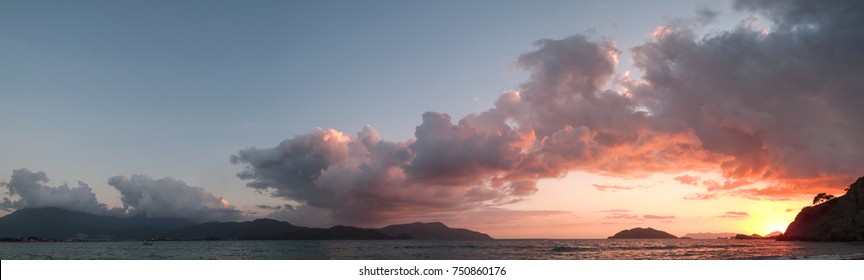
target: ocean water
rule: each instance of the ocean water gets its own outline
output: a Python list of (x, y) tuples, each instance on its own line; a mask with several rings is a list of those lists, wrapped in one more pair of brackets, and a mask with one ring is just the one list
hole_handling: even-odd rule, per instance
[(618, 259), (628, 260), (653, 259), (674, 259), (678, 260), (695, 259), (718, 259), (722, 260), (739, 259), (861, 259), (864, 255), (864, 243), (781, 242), (770, 240), (657, 240), (641, 239), (591, 240), (587, 239), (561, 240), (530, 239), (522, 240), (466, 241), (374, 240), (341, 240), (299, 241), (290, 240), (268, 241), (172, 241), (154, 242), (152, 246), (143, 246), (141, 242), (81, 242), (59, 243), (0, 243), (0, 259), (157, 259), (182, 260), (205, 259), (265, 259), (269, 260), (322, 259), (425, 260), (452, 259), (462, 260), (481, 259), (543, 260)]

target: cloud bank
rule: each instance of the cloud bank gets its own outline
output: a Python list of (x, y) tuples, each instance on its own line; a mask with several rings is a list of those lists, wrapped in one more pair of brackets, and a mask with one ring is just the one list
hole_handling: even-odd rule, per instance
[(168, 177), (155, 180), (145, 175), (132, 175), (129, 179), (124, 176), (109, 177), (108, 184), (120, 191), (123, 208), (128, 215), (142, 215), (152, 218), (180, 218), (198, 222), (209, 221), (227, 221), (236, 220), (241, 217), (242, 212), (230, 205), (228, 201), (221, 197), (216, 196), (198, 187), (189, 186), (185, 182)]
[(86, 184), (82, 182), (78, 182), (78, 186), (71, 188), (65, 184), (54, 187), (48, 186), (49, 179), (44, 172), (32, 172), (27, 169), (18, 169), (13, 171), (11, 179), (8, 183), (4, 182), (0, 183), (0, 186), (7, 187), (7, 194), (10, 196), (16, 196), (20, 198), (16, 200), (12, 200), (8, 197), (4, 197), (0, 207), (7, 211), (24, 208), (38, 208), (53, 207), (94, 214), (108, 214), (109, 211), (106, 205), (98, 202), (96, 197), (91, 188)]
[(197, 187), (188, 186), (183, 182), (169, 177), (155, 180), (143, 175), (132, 175), (130, 179), (123, 176), (116, 176), (109, 179), (108, 183), (120, 192), (123, 208), (109, 208), (104, 204), (99, 202), (89, 186), (82, 182), (78, 182), (78, 187), (69, 187), (65, 184), (53, 187), (47, 185), (49, 179), (43, 171), (32, 172), (27, 169), (18, 169), (13, 171), (11, 179), (8, 183), (0, 183), (0, 186), (6, 187), (8, 196), (3, 198), (0, 208), (7, 211), (25, 208), (37, 208), (54, 207), (63, 209), (100, 215), (112, 215), (116, 216), (141, 215), (152, 218), (180, 218), (198, 222), (211, 221), (229, 221), (241, 218), (241, 211), (235, 209), (224, 199)]
[[(248, 181), (247, 186), (324, 211), (331, 211), (337, 223), (372, 223), (402, 218), (417, 219), (433, 215), (455, 215), (465, 210), (492, 207), (519, 201), (536, 192), (539, 179), (560, 177), (573, 170), (613, 176), (635, 177), (657, 172), (719, 171), (725, 181), (700, 182), (697, 176), (678, 177), (679, 182), (705, 187), (704, 192), (687, 199), (713, 199), (719, 194), (745, 194), (755, 198), (793, 196), (842, 185), (864, 166), (864, 129), (860, 121), (864, 118), (864, 81), (864, 35), (859, 27), (864, 25), (864, 7), (861, 1), (814, 2), (808, 1), (736, 1), (734, 8), (764, 15), (773, 22), (772, 30), (758, 30), (745, 21), (736, 29), (700, 37), (696, 25), (680, 23), (658, 28), (650, 40), (632, 49), (635, 66), (645, 73), (643, 79), (617, 78), (615, 69), (620, 51), (613, 42), (592, 40), (580, 34), (560, 40), (540, 40), (536, 49), (519, 57), (517, 64), (532, 74), (519, 90), (500, 95), (493, 108), (455, 120), (445, 113), (425, 112), (413, 139), (393, 142), (381, 139), (369, 125), (353, 136), (336, 130), (319, 130), (287, 139), (275, 147), (242, 149), (230, 159), (246, 169), (237, 176)], [(617, 85), (618, 90), (608, 89), (609, 81)]]
[(864, 112), (857, 107), (864, 103), (863, 85), (860, 78), (864, 73), (864, 51), (859, 47), (864, 41), (864, 35), (857, 27), (864, 23), (860, 1), (834, 1), (830, 3), (805, 1), (736, 1), (734, 7), (759, 13), (773, 20), (772, 31), (756, 30), (745, 24), (734, 30), (699, 39), (693, 30), (674, 26), (658, 29), (654, 39), (634, 49), (635, 62), (645, 73), (644, 80), (629, 82), (629, 89), (634, 99), (648, 109), (654, 118), (676, 121), (691, 130), (700, 141), (704, 150), (723, 157), (719, 164), (724, 176), (733, 180), (770, 180), (775, 185), (763, 190), (754, 190), (753, 194), (766, 196), (809, 192), (827, 186), (839, 186), (860, 171), (864, 163), (864, 146), (860, 140), (864, 133), (861, 122)]

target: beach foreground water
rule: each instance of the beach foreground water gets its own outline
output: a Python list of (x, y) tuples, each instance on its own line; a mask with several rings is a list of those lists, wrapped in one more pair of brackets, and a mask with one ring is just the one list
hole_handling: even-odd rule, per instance
[(0, 243), (0, 259), (89, 259), (176, 260), (213, 259), (237, 260), (246, 259), (289, 260), (365, 259), (378, 260), (471, 260), (476, 259), (499, 260), (503, 259), (520, 260), (711, 260), (758, 259), (864, 259), (864, 243), (781, 242), (770, 240), (697, 240), (621, 239), (617, 240), (595, 239), (552, 240), (542, 239), (525, 239), (520, 240), (466, 241), (375, 240), (263, 241), (170, 241), (155, 242), (150, 246), (145, 246), (140, 242), (68, 242)]

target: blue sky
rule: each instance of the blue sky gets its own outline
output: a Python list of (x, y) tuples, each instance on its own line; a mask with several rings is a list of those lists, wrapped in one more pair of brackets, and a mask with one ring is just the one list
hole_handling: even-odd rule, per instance
[[(234, 176), (242, 167), (231, 164), (228, 157), (247, 147), (272, 147), (286, 139), (320, 129), (335, 129), (353, 135), (369, 123), (387, 140), (402, 141), (412, 138), (424, 111), (448, 113), (454, 120), (488, 109), (502, 93), (520, 88), (530, 75), (515, 63), (520, 55), (536, 49), (537, 39), (561, 39), (581, 33), (596, 41), (611, 40), (622, 51), (616, 73), (634, 71), (630, 48), (643, 44), (658, 26), (695, 18), (696, 12), (707, 8), (721, 12), (716, 21), (698, 31), (706, 34), (732, 29), (749, 14), (731, 11), (729, 3), (721, 1), (4, 1), (0, 5), (0, 130), (3, 134), (0, 150), (0, 181), (7, 181), (15, 168), (46, 172), (53, 185), (83, 181), (92, 187), (100, 202), (120, 207), (120, 194), (107, 183), (109, 176), (143, 174), (154, 178), (173, 177), (228, 199), (239, 209), (256, 211), (255, 204), (273, 205), (286, 202), (244, 186), (246, 182)], [(593, 182), (608, 182), (588, 174), (575, 172)], [(540, 189), (539, 198), (561, 194)], [(529, 202), (515, 208), (543, 207)]]

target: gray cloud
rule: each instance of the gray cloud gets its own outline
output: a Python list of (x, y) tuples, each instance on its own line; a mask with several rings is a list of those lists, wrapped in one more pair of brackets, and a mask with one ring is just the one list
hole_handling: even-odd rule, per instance
[(208, 221), (227, 221), (240, 219), (242, 212), (229, 205), (228, 201), (221, 197), (217, 197), (201, 188), (190, 186), (182, 181), (168, 177), (156, 180), (144, 175), (132, 175), (129, 179), (124, 176), (116, 176), (108, 179), (108, 184), (121, 192), (121, 201), (126, 212), (131, 215), (142, 215), (153, 218), (181, 218), (199, 222)]
[(858, 27), (864, 24), (861, 1), (736, 1), (735, 7), (764, 14), (774, 21), (773, 30), (768, 33), (745, 26), (711, 37), (696, 37), (694, 30), (671, 25), (658, 33), (655, 39), (634, 49), (635, 64), (645, 71), (645, 80), (630, 84), (629, 88), (637, 102), (646, 106), (654, 118), (675, 120), (686, 125), (701, 140), (704, 150), (726, 157), (719, 164), (726, 178), (775, 181), (774, 185), (764, 190), (753, 190), (754, 194), (767, 196), (811, 192), (829, 187), (842, 185), (864, 166), (864, 148), (861, 141), (864, 131), (861, 121), (864, 113), (859, 107), (864, 101), (862, 78), (864, 57), (864, 36)]
[(266, 210), (281, 210), (282, 208), (282, 206), (280, 205), (275, 206), (265, 205), (256, 205), (256, 208)]
[[(87, 184), (78, 181), (78, 187), (70, 187), (65, 184), (54, 187), (48, 186), (49, 179), (45, 173), (40, 171), (36, 172), (32, 172), (25, 168), (13, 170), (11, 180), (7, 183), (0, 183), (0, 186), (7, 187), (7, 193), (10, 197), (5, 197), (0, 205), (5, 210), (10, 211), (16, 209), (53, 207), (76, 211), (85, 212), (93, 214), (103, 214), (116, 213), (116, 211), (112, 212), (103, 204), (98, 202), (95, 195)], [(14, 201), (11, 197), (19, 197)]]

